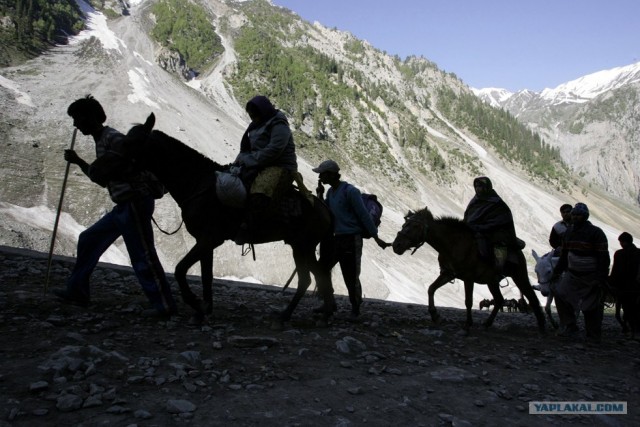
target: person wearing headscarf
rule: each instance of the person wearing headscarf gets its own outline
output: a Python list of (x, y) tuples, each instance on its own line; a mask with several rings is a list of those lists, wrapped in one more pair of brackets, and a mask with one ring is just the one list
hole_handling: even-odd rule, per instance
[(463, 221), (475, 232), (480, 256), (495, 263), (496, 267), (501, 270), (506, 260), (507, 248), (517, 246), (517, 241), (512, 213), (510, 209), (493, 188), (491, 180), (487, 177), (478, 177), (473, 181), (475, 195), (469, 203), (465, 211)]
[(561, 279), (555, 283), (554, 294), (556, 298), (556, 305), (562, 329), (559, 335), (569, 337), (574, 337), (578, 335), (577, 314), (582, 311), (584, 318), (587, 339), (596, 342), (600, 342), (604, 307), (604, 291), (608, 276), (610, 261), (607, 238), (602, 229), (594, 225), (588, 220), (590, 213), (586, 203), (576, 203), (571, 212), (571, 224), (564, 236), (559, 260), (554, 271), (554, 277)]
[(297, 160), (294, 141), (288, 121), (284, 113), (276, 109), (266, 96), (258, 95), (247, 102), (245, 109), (251, 120), (241, 139), (240, 151), (233, 165), (240, 166), (242, 180), (249, 191), (249, 196), (247, 202), (247, 213), (235, 242), (241, 244), (249, 241), (254, 234), (256, 223), (268, 213), (273, 203), (273, 199), (279, 199), (291, 185), (297, 172)]

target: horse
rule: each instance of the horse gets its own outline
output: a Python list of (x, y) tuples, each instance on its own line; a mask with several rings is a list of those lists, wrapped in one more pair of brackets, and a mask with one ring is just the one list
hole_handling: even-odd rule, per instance
[[(143, 124), (134, 125), (127, 134), (123, 143), (125, 156), (133, 160), (137, 167), (150, 171), (157, 177), (180, 207), (186, 229), (195, 238), (196, 243), (178, 263), (175, 269), (175, 278), (178, 283), (183, 301), (195, 311), (193, 320), (202, 322), (206, 314), (212, 314), (213, 251), (227, 240), (233, 239), (238, 232), (243, 215), (243, 210), (224, 205), (216, 194), (216, 173), (226, 169), (222, 166), (176, 139), (158, 130), (153, 130), (156, 118), (152, 112)], [(325, 322), (336, 310), (334, 296), (326, 289), (331, 289), (331, 272), (316, 259), (315, 249), (321, 240), (331, 237), (332, 219), (328, 208), (313, 195), (312, 202), (291, 187), (292, 198), (297, 201), (301, 214), (286, 221), (273, 220), (265, 224), (250, 243), (263, 243), (281, 240), (291, 246), (298, 279), (298, 287), (290, 303), (275, 321), (274, 328), (289, 320), (295, 308), (311, 283), (311, 273), (315, 277), (318, 290), (324, 300), (322, 315)], [(196, 262), (200, 262), (203, 297), (202, 301), (190, 290), (186, 277), (188, 271)]]
[(493, 304), (494, 306), (494, 300), (484, 299), (480, 301), (479, 306), (479, 310), (481, 310), (486, 307), (487, 308), (489, 309)]
[(517, 312), (518, 310), (518, 302), (517, 300), (512, 298), (512, 299), (505, 300), (504, 305), (507, 309), (507, 312)]
[[(480, 258), (474, 232), (461, 219), (450, 217), (435, 218), (426, 206), (418, 212), (410, 212), (405, 216), (405, 220), (392, 245), (395, 253), (399, 255), (414, 247), (413, 253), (426, 242), (438, 252), (438, 260), (440, 268), (440, 274), (428, 288), (428, 310), (433, 321), (437, 323), (441, 319), (435, 306), (434, 297), (436, 290), (456, 278), (464, 281), (466, 314), (466, 321), (464, 326), (467, 332), (474, 322), (471, 313), (474, 283), (487, 284), (495, 302), (494, 308), (484, 324), (486, 328), (491, 326), (504, 301), (500, 289), (498, 272), (495, 266), (488, 263)], [(510, 253), (501, 273), (507, 277), (511, 277), (516, 285), (528, 300), (536, 317), (539, 330), (544, 333), (545, 329), (545, 318), (537, 298), (528, 278), (525, 257), (520, 249), (510, 248)]]
[(535, 250), (532, 250), (532, 254), (536, 262), (534, 271), (536, 273), (539, 286), (537, 288), (543, 296), (546, 296), (547, 298), (544, 310), (550, 322), (554, 329), (558, 329), (559, 326), (552, 314), (551, 305), (553, 301), (554, 297), (553, 291), (555, 283), (552, 284), (553, 273), (559, 259), (559, 257), (555, 256), (553, 250), (540, 257)]

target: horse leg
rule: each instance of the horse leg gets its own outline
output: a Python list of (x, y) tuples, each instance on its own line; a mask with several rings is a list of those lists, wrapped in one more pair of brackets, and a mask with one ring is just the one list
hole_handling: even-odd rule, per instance
[(195, 310), (195, 320), (200, 323), (204, 318), (204, 310), (200, 301), (197, 296), (193, 293), (189, 287), (186, 277), (188, 271), (194, 264), (202, 259), (201, 246), (197, 243), (178, 263), (174, 274), (175, 278), (179, 285), (180, 292), (184, 302)]
[(279, 316), (280, 325), (273, 325), (275, 330), (279, 326), (285, 322), (289, 321), (291, 317), (293, 312), (306, 292), (311, 282), (311, 277), (308, 269), (302, 267), (301, 263), (296, 263), (296, 267), (298, 278), (298, 286), (296, 291), (292, 299), (286, 308)]
[(621, 313), (621, 303), (616, 298), (615, 307), (615, 317), (621, 326), (622, 328), (622, 332), (626, 334), (629, 330), (626, 322)]
[[(513, 278), (516, 285), (519, 289), (528, 302), (536, 317), (539, 329), (541, 333), (546, 333), (545, 326), (546, 320), (540, 304), (538, 299), (526, 275), (526, 270), (524, 271), (524, 276), (520, 273), (517, 280), (515, 276)], [(526, 265), (522, 263), (522, 266), (526, 269)]]
[[(275, 328), (281, 327), (283, 323), (290, 320), (293, 312), (306, 292), (311, 283), (311, 271), (313, 271), (317, 281), (319, 289), (323, 290), (324, 284), (326, 279), (325, 274), (315, 257), (315, 248), (302, 248), (292, 245), (294, 260), (298, 276), (298, 287), (292, 299), (286, 308), (280, 315), (278, 319), (279, 323), (271, 326)], [(333, 295), (329, 298), (324, 291), (323, 294), (327, 311), (323, 314), (326, 321), (331, 314), (335, 311), (335, 300), (331, 305), (330, 300), (333, 300)]]
[(499, 282), (492, 282), (487, 284), (488, 288), (492, 295), (494, 300), (494, 306), (489, 316), (483, 325), (486, 328), (490, 327), (493, 323), (498, 311), (502, 311), (502, 309), (504, 302), (504, 298), (501, 293), (500, 288)]
[(454, 275), (443, 273), (441, 273), (432, 284), (428, 287), (428, 310), (432, 320), (436, 324), (440, 322), (440, 317), (435, 306), (434, 296), (437, 289), (438, 289), (448, 282), (454, 279)]
[(211, 314), (213, 310), (212, 284), (213, 280), (213, 249), (208, 250), (203, 250), (200, 260), (201, 274), (201, 278), (203, 289), (203, 301), (204, 305), (203, 309), (206, 314)]
[(464, 328), (468, 332), (473, 323), (472, 316), (471, 312), (472, 312), (473, 297), (474, 281), (464, 280), (465, 299), (466, 315), (466, 320)]
[(550, 293), (547, 299), (545, 307), (545, 311), (550, 322), (554, 329), (558, 329), (559, 327), (558, 323), (554, 319), (552, 314), (551, 305), (553, 301), (553, 294)]

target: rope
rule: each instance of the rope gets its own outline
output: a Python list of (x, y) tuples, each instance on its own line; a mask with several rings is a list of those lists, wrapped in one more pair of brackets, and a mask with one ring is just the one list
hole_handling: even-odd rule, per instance
[(151, 217), (153, 223), (158, 229), (160, 231), (166, 235), (173, 235), (179, 231), (182, 226), (184, 222), (184, 220), (182, 220), (178, 227), (172, 232), (168, 232), (162, 229), (158, 224), (153, 216)]

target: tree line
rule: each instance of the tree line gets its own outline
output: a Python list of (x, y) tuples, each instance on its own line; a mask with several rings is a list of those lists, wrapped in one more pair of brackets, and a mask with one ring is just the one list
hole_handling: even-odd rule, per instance
[(9, 65), (16, 61), (37, 56), (53, 44), (66, 43), (68, 37), (77, 34), (82, 28), (84, 23), (79, 9), (74, 0), (0, 0), (0, 16), (3, 20), (3, 25), (0, 26), (0, 43), (3, 47), (2, 52), (2, 65)]
[(210, 66), (212, 62), (223, 50), (220, 37), (216, 34), (214, 26), (203, 7), (185, 0), (161, 0), (152, 7), (152, 11), (156, 19), (156, 23), (151, 33), (152, 37), (162, 45), (179, 53), (184, 59), (188, 67), (200, 73)]

